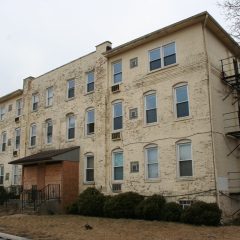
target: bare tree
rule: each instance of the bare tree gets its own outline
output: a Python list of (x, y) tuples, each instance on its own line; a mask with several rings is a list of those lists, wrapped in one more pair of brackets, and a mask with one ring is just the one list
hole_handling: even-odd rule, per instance
[(223, 0), (223, 1), (218, 3), (219, 6), (223, 9), (226, 19), (230, 24), (230, 32), (233, 37), (240, 43), (240, 0)]

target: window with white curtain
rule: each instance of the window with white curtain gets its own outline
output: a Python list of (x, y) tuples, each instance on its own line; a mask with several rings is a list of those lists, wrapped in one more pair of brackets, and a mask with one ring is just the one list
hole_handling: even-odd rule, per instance
[(158, 147), (155, 145), (151, 145), (145, 148), (145, 153), (146, 171), (146, 178), (149, 179), (155, 179), (159, 178), (159, 162), (158, 151)]
[(114, 151), (113, 154), (113, 160), (112, 158), (113, 166), (113, 180), (115, 181), (119, 181), (123, 180), (124, 171), (123, 162), (124, 164), (123, 156), (123, 152), (121, 151)]

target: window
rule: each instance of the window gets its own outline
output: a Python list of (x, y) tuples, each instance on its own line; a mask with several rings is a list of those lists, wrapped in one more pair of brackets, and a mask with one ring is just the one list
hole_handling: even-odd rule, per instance
[(179, 177), (186, 177), (193, 176), (192, 159), (192, 157), (191, 142), (187, 142), (185, 143), (178, 143), (177, 145), (178, 155), (177, 153), (178, 163), (178, 173)]
[(137, 162), (131, 162), (130, 165), (130, 172), (132, 173), (139, 172), (139, 162), (135, 161)]
[(115, 63), (113, 63), (113, 85), (118, 84), (122, 82), (122, 63), (123, 62), (119, 61)]
[(188, 86), (186, 84), (181, 86), (175, 87), (175, 104), (176, 104), (175, 108), (177, 118), (179, 118), (189, 116), (189, 108), (188, 91)]
[(36, 145), (36, 134), (37, 128), (36, 124), (32, 124), (30, 128), (30, 146), (32, 147)]
[(94, 156), (92, 155), (86, 155), (85, 162), (86, 160), (85, 167), (86, 165), (85, 170), (85, 181), (88, 182), (94, 182)]
[(6, 107), (2, 106), (0, 108), (0, 120), (3, 120), (5, 113), (5, 108)]
[(130, 59), (130, 68), (133, 68), (138, 66), (138, 58), (136, 57), (137, 58)]
[(8, 105), (8, 112), (11, 112), (12, 110), (12, 104)]
[(146, 178), (149, 179), (155, 179), (159, 177), (159, 170), (158, 153), (158, 147), (156, 146), (150, 146), (145, 149), (146, 167), (146, 174), (147, 174)]
[(22, 107), (23, 103), (22, 105), (22, 99), (18, 99), (16, 102), (16, 115), (17, 117), (21, 115), (22, 115)]
[(123, 180), (123, 152), (121, 151), (116, 151), (118, 152), (113, 152), (113, 180), (119, 181), (117, 180)]
[(161, 57), (160, 48), (156, 48), (158, 49), (151, 50), (149, 53), (150, 65), (150, 71), (160, 68), (161, 68)]
[(181, 205), (183, 209), (185, 209), (192, 205), (193, 201), (191, 200), (179, 200), (179, 204)]
[(52, 106), (53, 102), (53, 87), (50, 87), (46, 89), (46, 106)]
[(94, 134), (95, 122), (95, 113), (94, 109), (90, 109), (92, 110), (88, 110), (86, 116), (86, 131), (87, 135)]
[(149, 51), (149, 59), (150, 71), (160, 68), (163, 66), (167, 66), (176, 63), (176, 51), (175, 42), (172, 42), (172, 43), (165, 45), (160, 48), (157, 48)]
[(70, 99), (74, 97), (75, 95), (75, 81), (73, 78), (72, 80), (68, 80), (67, 83), (67, 98)]
[(52, 142), (53, 130), (53, 126), (51, 118), (50, 120), (49, 118), (46, 122), (46, 142), (47, 144), (51, 144)]
[(18, 185), (19, 183), (19, 176), (20, 178), (19, 174), (19, 170), (18, 165), (13, 165), (13, 185)]
[(136, 108), (132, 108), (134, 109), (130, 109), (129, 112), (129, 119), (132, 120), (130, 119), (134, 119), (138, 118), (138, 109)]
[(6, 151), (7, 137), (7, 133), (5, 132), (3, 132), (1, 136), (1, 150), (2, 152)]
[(170, 65), (176, 63), (176, 58), (175, 43), (172, 43), (168, 44), (164, 46), (163, 47), (163, 52), (164, 66)]
[(113, 104), (113, 130), (117, 130), (122, 129), (123, 125), (123, 119), (122, 115), (123, 117), (122, 108), (122, 102), (117, 102)]
[(4, 179), (4, 165), (0, 165), (0, 185), (3, 185)]
[(146, 124), (148, 124), (152, 123), (157, 122), (157, 109), (156, 98), (156, 94), (154, 93), (150, 93), (152, 94), (145, 95), (145, 120)]
[(33, 94), (32, 97), (32, 111), (37, 111), (38, 107), (39, 98), (38, 94)]
[(92, 72), (88, 72), (87, 75), (87, 93), (94, 91), (94, 71), (90, 71)]
[(21, 130), (22, 129), (19, 128), (15, 129), (15, 150), (18, 150), (20, 147), (20, 142)]
[(67, 139), (70, 140), (75, 138), (75, 116), (73, 115), (71, 115), (67, 117)]

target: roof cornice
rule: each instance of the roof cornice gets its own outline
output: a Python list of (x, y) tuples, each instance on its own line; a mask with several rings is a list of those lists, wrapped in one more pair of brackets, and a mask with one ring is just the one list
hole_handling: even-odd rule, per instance
[(0, 104), (5, 102), (13, 98), (21, 96), (23, 94), (23, 90), (22, 89), (18, 89), (18, 90), (12, 92), (8, 94), (1, 97), (0, 98)]

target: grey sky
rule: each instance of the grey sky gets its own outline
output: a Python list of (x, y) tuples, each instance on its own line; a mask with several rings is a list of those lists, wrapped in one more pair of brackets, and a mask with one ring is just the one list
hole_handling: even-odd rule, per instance
[(112, 42), (114, 47), (140, 36), (196, 14), (206, 10), (226, 29), (227, 26), (220, 9), (216, 5), (217, 0), (118, 0), (89, 0), (85, 1), (81, 0), (0, 0), (0, 97), (10, 92), (22, 87), (22, 80), (28, 76), (32, 76), (36, 77), (48, 71), (64, 64), (85, 54), (95, 50), (95, 46), (102, 42), (108, 40)]

